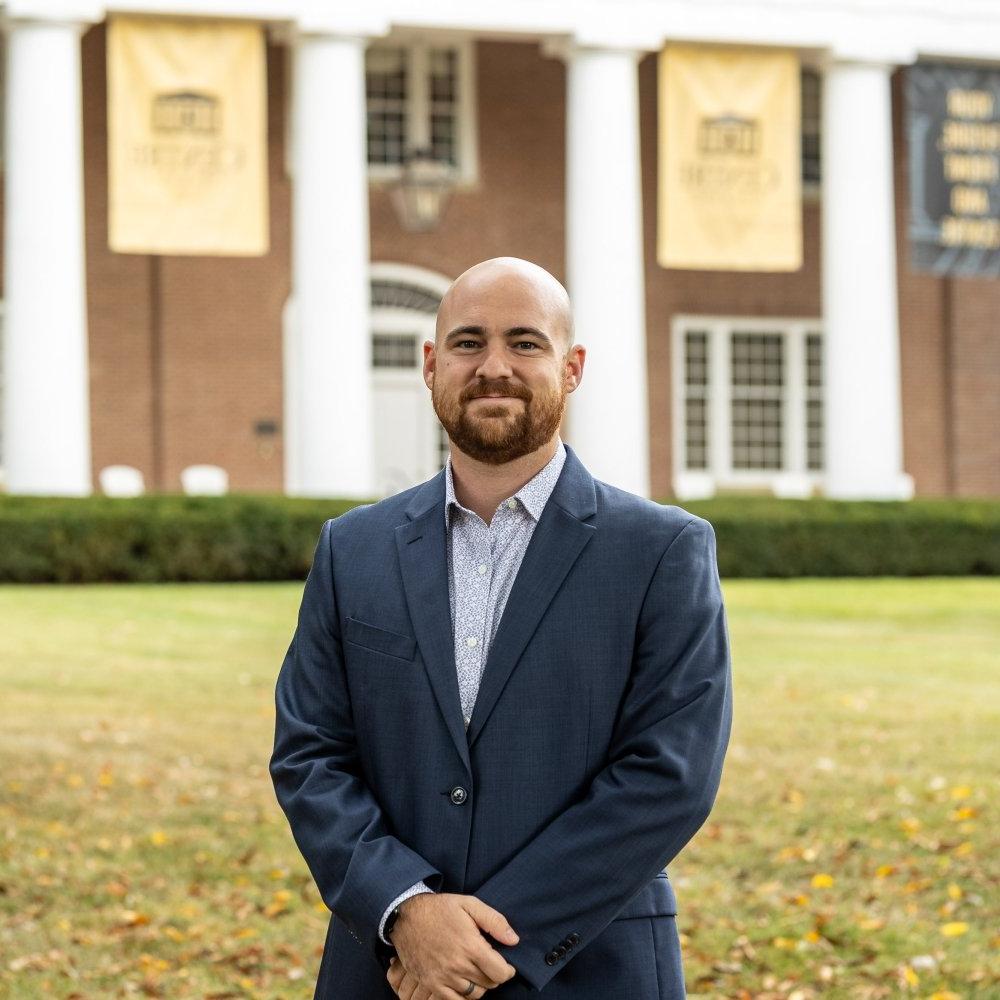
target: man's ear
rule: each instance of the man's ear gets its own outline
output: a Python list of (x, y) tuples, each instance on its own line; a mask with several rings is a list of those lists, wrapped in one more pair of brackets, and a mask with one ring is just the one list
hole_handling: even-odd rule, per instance
[(579, 345), (574, 345), (568, 353), (565, 362), (564, 378), (566, 383), (568, 392), (574, 392), (582, 380), (584, 366), (586, 355), (586, 349)]
[(436, 359), (433, 341), (428, 340), (423, 343), (423, 375), (425, 383), (430, 390), (433, 386), (433, 382)]

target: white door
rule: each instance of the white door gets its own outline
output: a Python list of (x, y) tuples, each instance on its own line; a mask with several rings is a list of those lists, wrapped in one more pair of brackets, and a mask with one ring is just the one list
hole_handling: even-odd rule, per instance
[(423, 341), (434, 338), (434, 319), (420, 314), (406, 315), (399, 310), (373, 312), (372, 357), (376, 490), (379, 497), (392, 495), (428, 479), (441, 469), (446, 455), (446, 438), (433, 410), (430, 393), (422, 378)]

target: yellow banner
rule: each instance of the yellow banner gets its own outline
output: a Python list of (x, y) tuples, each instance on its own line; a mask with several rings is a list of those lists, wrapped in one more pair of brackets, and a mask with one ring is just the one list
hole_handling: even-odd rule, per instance
[(666, 268), (748, 271), (795, 271), (802, 265), (799, 64), (794, 52), (768, 52), (669, 45), (659, 55), (659, 99), (658, 262)]
[(182, 255), (262, 255), (268, 251), (268, 200), (265, 43), (262, 26), (252, 23), (109, 16), (107, 43), (109, 175), (109, 245), (116, 252)]

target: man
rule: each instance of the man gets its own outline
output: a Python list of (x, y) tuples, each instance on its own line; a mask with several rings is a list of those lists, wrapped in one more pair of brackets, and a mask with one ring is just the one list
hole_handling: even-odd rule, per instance
[(332, 911), (316, 992), (318, 1000), (512, 998), (542, 990), (554, 1000), (671, 1000), (685, 996), (672, 888), (663, 870), (707, 818), (718, 790), (732, 716), (728, 639), (711, 526), (680, 508), (656, 504), (593, 479), (558, 433), (567, 397), (582, 381), (586, 349), (575, 344), (568, 296), (553, 276), (529, 262), (501, 257), (475, 266), (456, 279), (440, 303), (434, 342), (424, 344), (424, 378), (451, 444), (447, 467), (423, 485), (325, 522), (292, 639), (277, 681), (275, 745), (270, 767), (276, 793), (324, 900)]

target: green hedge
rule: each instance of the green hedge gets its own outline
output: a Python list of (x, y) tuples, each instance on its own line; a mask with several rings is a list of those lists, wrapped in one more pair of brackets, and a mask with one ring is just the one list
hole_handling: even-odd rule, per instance
[[(353, 501), (232, 494), (224, 497), (148, 496), (131, 499), (0, 496), (0, 582), (212, 581), (302, 579), (307, 573), (322, 522), (355, 506)], [(1000, 575), (1000, 500), (916, 500), (908, 502), (852, 502), (731, 497), (682, 504), (687, 509), (710, 520), (716, 529), (721, 574), (725, 577)]]
[(222, 497), (192, 497), (166, 494), (129, 498), (67, 498), (0, 496), (0, 582), (193, 581), (276, 580), (306, 577), (322, 523), (356, 505), (354, 501), (320, 500), (233, 494)]
[(725, 577), (870, 576), (955, 576), (1000, 574), (1000, 500), (918, 499), (906, 502), (783, 500), (755, 497), (716, 499), (682, 504), (686, 509), (711, 521), (716, 531), (721, 575)]

